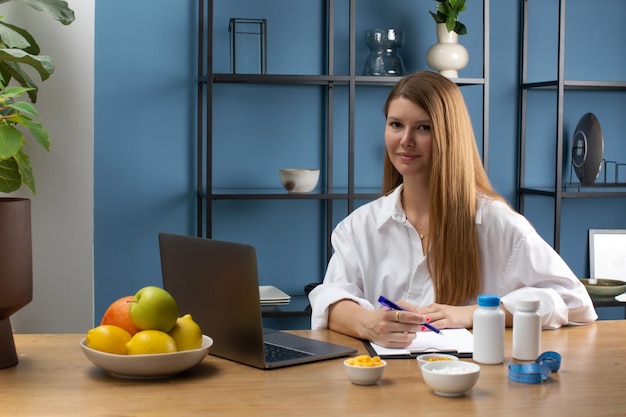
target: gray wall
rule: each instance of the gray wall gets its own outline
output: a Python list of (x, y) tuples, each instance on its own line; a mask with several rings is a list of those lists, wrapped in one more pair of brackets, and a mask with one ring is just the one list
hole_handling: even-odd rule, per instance
[(29, 150), (38, 192), (34, 197), (26, 188), (13, 195), (32, 198), (32, 217), (34, 272), (34, 288), (33, 301), (10, 319), (16, 333), (34, 333), (83, 332), (92, 326), (93, 318), (93, 147), (94, 125), (94, 34), (95, 0), (69, 0), (70, 6), (76, 13), (76, 21), (68, 26), (63, 26), (46, 13), (36, 11), (25, 5), (9, 3), (0, 7), (0, 15), (6, 15), (5, 21), (14, 22), (28, 29), (38, 42), (43, 53), (51, 56), (56, 64), (55, 73), (45, 82), (40, 84), (39, 100), (36, 106), (44, 126), (49, 132), (52, 141), (50, 154), (33, 145)]

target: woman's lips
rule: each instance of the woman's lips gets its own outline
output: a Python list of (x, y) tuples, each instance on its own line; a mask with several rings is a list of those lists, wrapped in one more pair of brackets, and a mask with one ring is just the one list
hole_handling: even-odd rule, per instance
[(407, 153), (397, 153), (398, 158), (405, 161), (410, 161), (415, 159), (419, 157), (418, 156), (417, 154)]

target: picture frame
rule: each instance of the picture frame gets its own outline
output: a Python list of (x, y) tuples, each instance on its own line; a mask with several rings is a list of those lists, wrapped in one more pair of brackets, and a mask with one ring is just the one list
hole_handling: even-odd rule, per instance
[(626, 281), (626, 229), (589, 229), (589, 247), (590, 277), (594, 278), (613, 279)]

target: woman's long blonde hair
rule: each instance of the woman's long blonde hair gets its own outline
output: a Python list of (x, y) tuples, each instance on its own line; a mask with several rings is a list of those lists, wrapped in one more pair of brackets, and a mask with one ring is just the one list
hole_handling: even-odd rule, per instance
[[(439, 74), (427, 71), (422, 71), (403, 77), (390, 92), (383, 111), (387, 117), (390, 102), (399, 97), (403, 97), (422, 107), (431, 118), (432, 154), (429, 218), (430, 224), (428, 232), (430, 247), (427, 259), (429, 271), (433, 281), (436, 302), (451, 305), (458, 305), (476, 297), (481, 290), (480, 256), (476, 234), (476, 207), (478, 194), (503, 200), (492, 188), (479, 155), (471, 122), (463, 97), (457, 85)], [(386, 195), (403, 182), (403, 178), (392, 164), (386, 152), (384, 163), (383, 191)]]

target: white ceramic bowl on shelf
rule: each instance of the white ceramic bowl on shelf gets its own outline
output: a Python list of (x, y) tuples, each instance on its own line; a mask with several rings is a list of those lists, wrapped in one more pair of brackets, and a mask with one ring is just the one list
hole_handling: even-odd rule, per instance
[(459, 361), (436, 361), (426, 363), (421, 366), (421, 370), (423, 378), (427, 385), (438, 395), (451, 397), (464, 395), (468, 391), (473, 388), (478, 379), (480, 371), (480, 366), (473, 362)]
[(94, 365), (107, 371), (114, 376), (126, 378), (146, 379), (163, 378), (171, 376), (191, 368), (198, 364), (207, 356), (213, 341), (209, 336), (203, 335), (201, 348), (177, 352), (160, 354), (124, 355), (112, 354), (99, 351), (87, 347), (85, 337), (81, 340), (80, 345), (85, 355)]
[(315, 188), (318, 182), (320, 173), (320, 169), (280, 169), (279, 172), (280, 180), (284, 188), (291, 193), (309, 193)]

